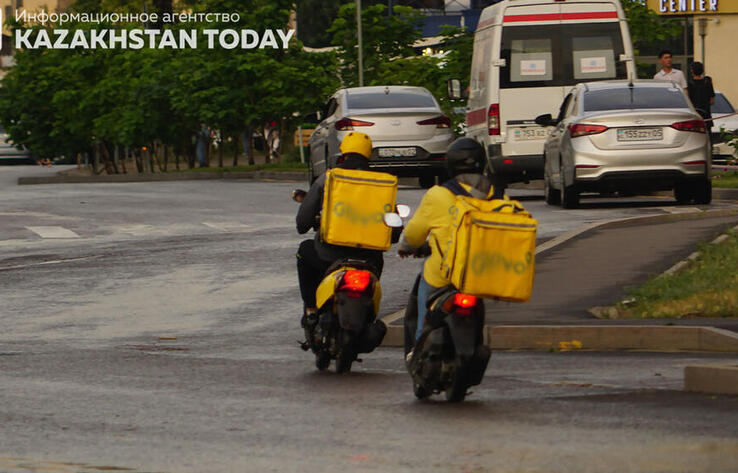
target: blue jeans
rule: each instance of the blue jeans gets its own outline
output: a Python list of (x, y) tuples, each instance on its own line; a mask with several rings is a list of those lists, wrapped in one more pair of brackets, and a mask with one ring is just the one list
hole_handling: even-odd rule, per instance
[(422, 332), (424, 326), (424, 322), (427, 312), (427, 301), (430, 294), (439, 288), (430, 285), (424, 280), (423, 271), (421, 271), (417, 297), (417, 329), (415, 335), (415, 340), (418, 340)]

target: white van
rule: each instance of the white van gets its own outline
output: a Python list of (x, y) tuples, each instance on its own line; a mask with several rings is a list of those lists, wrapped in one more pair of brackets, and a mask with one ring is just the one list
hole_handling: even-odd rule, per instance
[(466, 120), (467, 134), (485, 146), (491, 171), (509, 183), (543, 178), (543, 145), (549, 130), (537, 125), (534, 120), (538, 115), (549, 113), (556, 117), (566, 94), (576, 83), (600, 80), (635, 78), (632, 44), (624, 12), (618, 0), (504, 0), (483, 10), (475, 33)]

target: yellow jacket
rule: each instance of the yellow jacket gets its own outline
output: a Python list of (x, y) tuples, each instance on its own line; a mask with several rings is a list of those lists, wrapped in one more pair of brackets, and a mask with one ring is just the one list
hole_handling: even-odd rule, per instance
[[(449, 281), (445, 278), (441, 271), (441, 264), (444, 256), (440, 248), (445, 248), (445, 244), (449, 238), (450, 227), (452, 219), (451, 214), (456, 202), (456, 197), (448, 188), (441, 186), (435, 186), (427, 191), (415, 213), (405, 226), (404, 233), (405, 242), (413, 247), (420, 247), (428, 238), (432, 253), (425, 261), (423, 273), (425, 281), (430, 285), (439, 288), (448, 285)], [(461, 181), (460, 185), (470, 192), (473, 187)], [(488, 199), (493, 195), (493, 188), (489, 189)]]

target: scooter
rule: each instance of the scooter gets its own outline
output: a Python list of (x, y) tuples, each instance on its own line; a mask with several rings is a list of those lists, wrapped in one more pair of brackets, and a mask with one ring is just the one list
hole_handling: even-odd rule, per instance
[[(359, 259), (345, 259), (335, 262), (327, 271), (316, 291), (317, 313), (307, 316), (304, 328), (306, 340), (301, 343), (301, 348), (306, 351), (311, 350), (315, 355), (315, 363), (318, 370), (326, 370), (330, 365), (331, 360), (335, 360), (335, 369), (338, 374), (350, 371), (354, 361), (361, 362), (357, 355), (361, 353), (370, 353), (381, 343), (386, 333), (387, 327), (377, 316), (382, 293), (376, 269), (369, 262)], [(410, 213), (409, 206), (397, 205), (397, 213), (389, 213), (384, 216), (385, 224), (394, 228), (402, 227), (402, 218)], [(297, 190), (293, 192), (293, 200), (301, 203), (305, 191)], [(320, 225), (317, 221), (313, 228), (319, 229)]]
[[(430, 295), (426, 303), (428, 308), (422, 333), (416, 342), (415, 337), (417, 326), (417, 297), (420, 275), (418, 275), (410, 295), (404, 319), (405, 357), (412, 351), (412, 355), (406, 364), (412, 379), (414, 395), (419, 399), (425, 399), (434, 394), (445, 393), (446, 400), (450, 402), (460, 402), (464, 400), (470, 387), (481, 383), (491, 354), (489, 348), (484, 345), (483, 332), (485, 321), (485, 309), (483, 299), (462, 293), (450, 285), (439, 289)], [(418, 249), (413, 256), (423, 257), (431, 254), (427, 244)]]

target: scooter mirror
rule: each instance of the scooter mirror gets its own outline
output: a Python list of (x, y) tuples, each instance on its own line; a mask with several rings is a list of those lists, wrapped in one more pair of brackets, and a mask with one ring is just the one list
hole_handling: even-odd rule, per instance
[(395, 228), (399, 228), (403, 226), (402, 217), (396, 213), (385, 213), (383, 217), (385, 224), (389, 227)]
[(299, 203), (303, 201), (307, 193), (306, 191), (299, 189), (294, 189), (291, 196), (293, 200)]
[(402, 204), (398, 204), (396, 207), (397, 213), (401, 218), (405, 218), (409, 216), (411, 210), (409, 206), (407, 205)]

